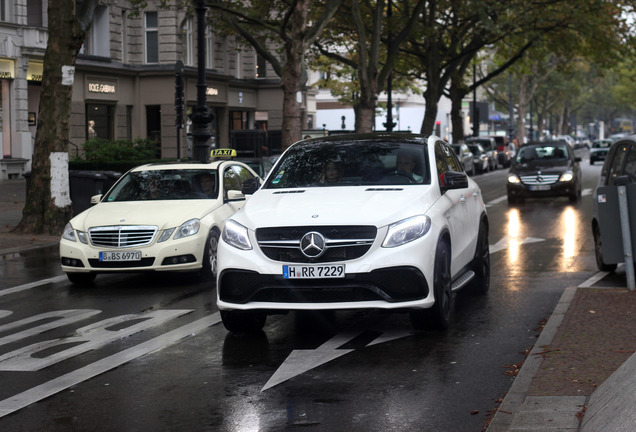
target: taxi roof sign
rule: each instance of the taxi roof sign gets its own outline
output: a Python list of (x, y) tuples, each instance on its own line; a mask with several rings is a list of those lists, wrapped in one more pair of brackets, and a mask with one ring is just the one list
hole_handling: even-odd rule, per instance
[(237, 153), (235, 149), (214, 149), (210, 152), (211, 157), (236, 157)]

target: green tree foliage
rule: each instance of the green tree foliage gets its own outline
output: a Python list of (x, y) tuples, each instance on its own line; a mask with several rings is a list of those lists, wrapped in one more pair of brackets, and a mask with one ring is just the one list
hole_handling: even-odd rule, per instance
[(282, 146), (283, 150), (301, 137), (302, 124), (301, 103), (298, 96), (306, 84), (307, 77), (306, 66), (306, 56), (312, 43), (316, 40), (339, 8), (342, 0), (313, 1), (309, 0), (277, 0), (269, 1), (259, 0), (247, 2), (242, 0), (208, 1), (209, 7), (219, 12), (228, 29), (243, 37), (256, 51), (261, 56), (267, 60), (281, 80), (283, 92)]

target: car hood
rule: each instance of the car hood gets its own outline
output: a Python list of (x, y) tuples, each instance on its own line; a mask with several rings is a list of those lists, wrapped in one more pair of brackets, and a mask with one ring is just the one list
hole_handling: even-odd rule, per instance
[(539, 171), (544, 174), (560, 174), (572, 168), (570, 163), (561, 161), (553, 161), (545, 160), (547, 161), (542, 161), (522, 163), (516, 163), (511, 167), (510, 172), (520, 175), (531, 174), (535, 173)]
[(251, 229), (259, 227), (308, 225), (371, 225), (379, 227), (419, 214), (424, 214), (439, 197), (439, 190), (429, 185), (413, 185), (415, 186), (377, 187), (370, 186), (342, 187), (318, 187), (302, 189), (261, 189), (254, 194), (242, 209), (231, 218)]
[(203, 218), (218, 206), (217, 202), (212, 200), (181, 200), (177, 201), (154, 201), (132, 202), (101, 202), (79, 214), (70, 221), (74, 229), (85, 230), (91, 227), (113, 225), (150, 225), (157, 226), (161, 229), (179, 226), (186, 221), (195, 218)]

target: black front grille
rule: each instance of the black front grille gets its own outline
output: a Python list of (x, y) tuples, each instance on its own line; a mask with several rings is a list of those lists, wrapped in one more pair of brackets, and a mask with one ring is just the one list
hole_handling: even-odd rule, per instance
[[(377, 228), (373, 226), (300, 226), (292, 227), (259, 228), (255, 231), (259, 247), (268, 258), (280, 262), (303, 263), (319, 263), (351, 260), (361, 257), (369, 250), (377, 235)], [(309, 232), (317, 232), (323, 235), (326, 241), (326, 248), (324, 253), (316, 258), (309, 258), (300, 251), (300, 242), (302, 237)]]
[(222, 273), (218, 287), (220, 299), (229, 303), (244, 304), (251, 302), (308, 303), (375, 301), (400, 302), (425, 298), (429, 291), (425, 278), (419, 270), (413, 267), (398, 267), (376, 270), (369, 273), (348, 275), (341, 279), (285, 279), (281, 276), (269, 275), (262, 275), (255, 272), (238, 270), (227, 270)]

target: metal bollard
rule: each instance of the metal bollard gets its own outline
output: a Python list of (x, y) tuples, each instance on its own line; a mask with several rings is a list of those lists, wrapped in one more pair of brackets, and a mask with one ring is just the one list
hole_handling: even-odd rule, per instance
[(632, 251), (630, 224), (627, 200), (627, 193), (625, 185), (619, 185), (618, 190), (619, 210), (620, 216), (622, 237), (625, 261), (626, 277), (629, 291), (634, 291), (635, 287), (634, 272), (634, 261)]

